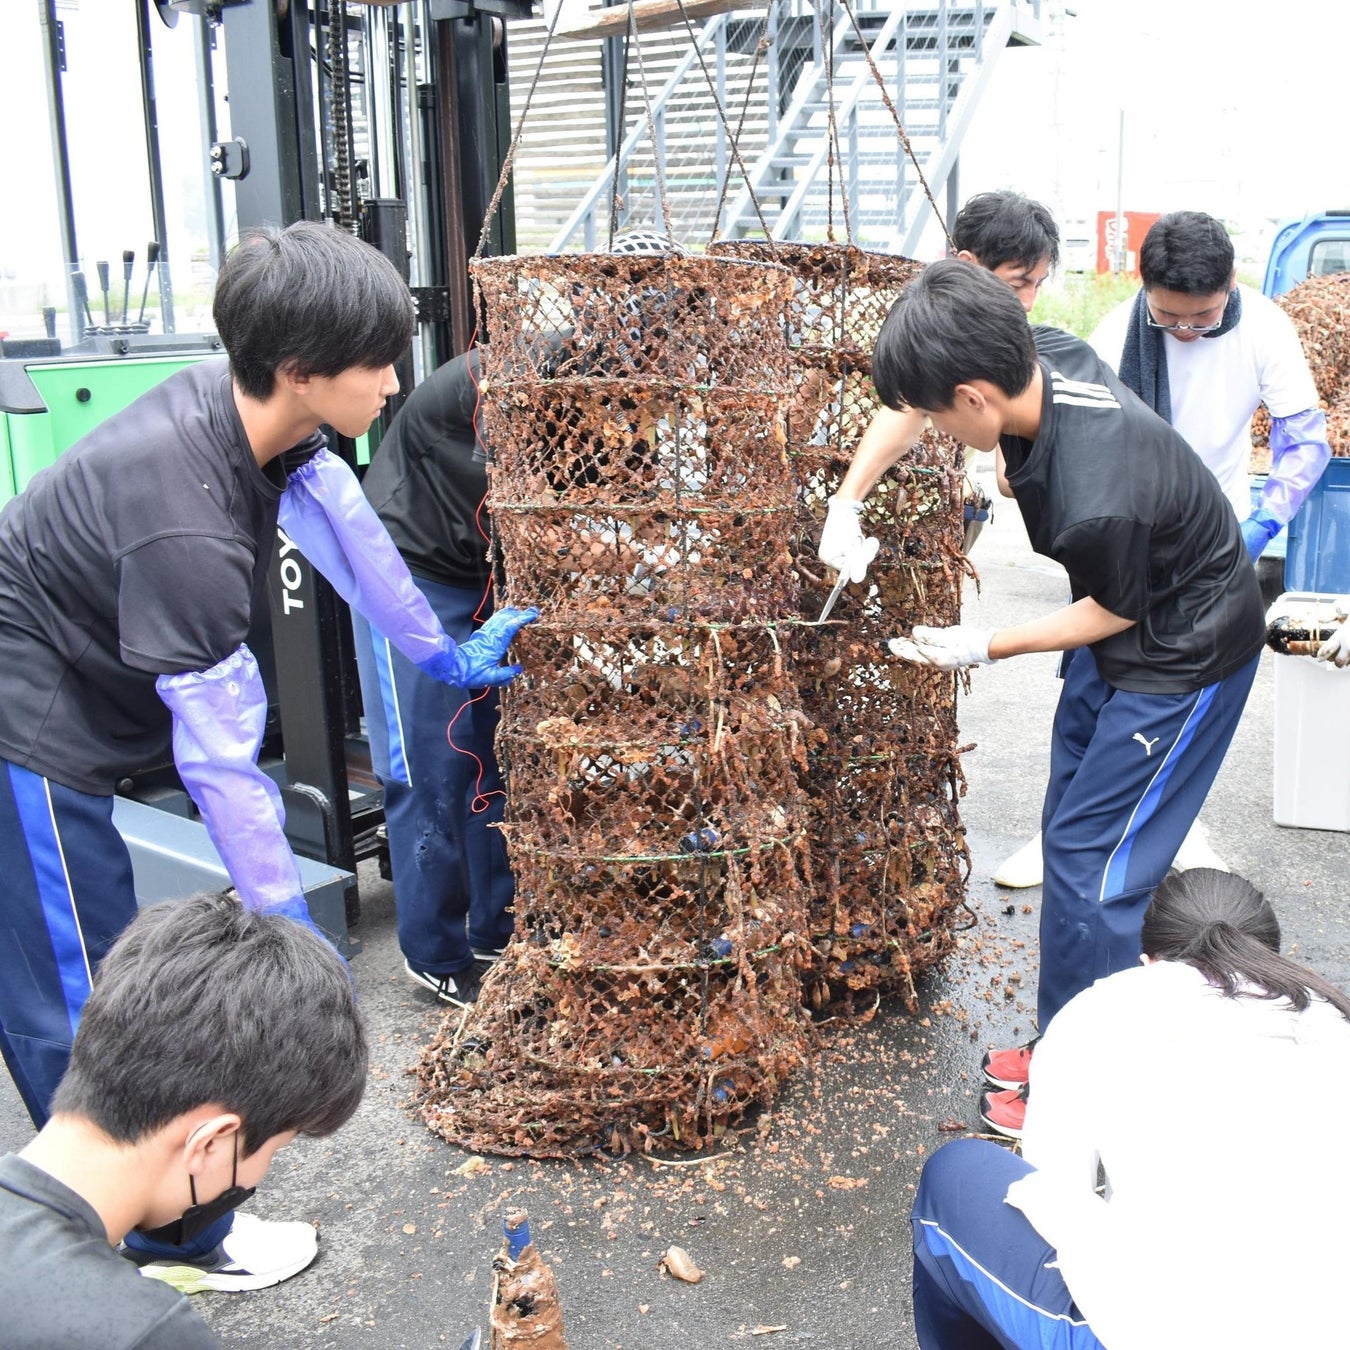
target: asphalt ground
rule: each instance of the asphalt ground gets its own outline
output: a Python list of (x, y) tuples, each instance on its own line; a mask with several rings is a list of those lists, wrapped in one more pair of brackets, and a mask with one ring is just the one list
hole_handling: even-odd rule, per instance
[[(949, 1139), (975, 1128), (980, 1056), (986, 1047), (1024, 1040), (1032, 1030), (1038, 890), (1011, 892), (993, 886), (991, 872), (1037, 828), (1057, 684), (1054, 656), (1021, 657), (975, 673), (960, 716), (968, 789), (962, 806), (974, 866), (968, 896), (976, 920), (945, 967), (924, 981), (918, 1015), (885, 1004), (867, 1025), (827, 1028), (818, 1059), (795, 1076), (774, 1107), (708, 1159), (541, 1162), (487, 1158), (479, 1162), (431, 1135), (407, 1109), (411, 1067), (443, 1017), (433, 997), (406, 979), (395, 940), (392, 889), (371, 870), (361, 874), (363, 952), (353, 962), (374, 1044), (371, 1084), (356, 1118), (332, 1139), (299, 1141), (281, 1154), (250, 1207), (262, 1217), (311, 1219), (321, 1228), (320, 1257), (308, 1271), (276, 1288), (249, 1294), (197, 1296), (196, 1305), (227, 1345), (266, 1347), (457, 1347), (475, 1324), (485, 1330), (502, 1212), (521, 1203), (530, 1210), (535, 1240), (558, 1277), (571, 1350), (682, 1350), (727, 1344), (810, 1345), (838, 1350), (911, 1349), (909, 1205), (923, 1159)], [(1350, 925), (1341, 891), (1350, 870), (1350, 834), (1278, 828), (1272, 823), (1272, 671), (1277, 658), (1267, 651), (1235, 741), (1202, 815), (1216, 851), (1265, 890), (1283, 921), (1286, 951), (1350, 988)], [(997, 627), (1027, 619), (1065, 602), (1068, 588), (1058, 567), (1032, 554), (1014, 505), (1000, 500), (972, 554), (983, 584), (966, 595), (966, 621)], [(0, 1085), (0, 1152), (23, 1146), (29, 1123), (7, 1078)], [(679, 1283), (658, 1268), (671, 1244), (683, 1246), (706, 1275), (698, 1284)], [(1347, 746), (1327, 746), (1329, 774), (1347, 772)]]

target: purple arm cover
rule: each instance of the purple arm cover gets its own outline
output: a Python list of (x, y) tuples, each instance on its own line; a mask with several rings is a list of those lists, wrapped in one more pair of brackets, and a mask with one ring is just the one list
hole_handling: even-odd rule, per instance
[(298, 867), (282, 828), (284, 811), (278, 789), (256, 764), (266, 718), (266, 696), (255, 658), (246, 644), (208, 671), (160, 676), (155, 683), (158, 694), (173, 715), (173, 754), (179, 774), (193, 799), (246, 909), (278, 910), (305, 923), (308, 919)]
[(520, 667), (499, 665), (518, 628), (538, 617), (538, 610), (502, 609), (490, 617), (478, 632), (458, 646), (445, 632), (348, 466), (329, 452), (322, 449), (291, 475), (281, 501), (278, 524), (344, 599), (411, 661), (434, 679), (457, 686), (473, 688), (504, 685), (520, 673)]
[(411, 574), (347, 464), (323, 448), (291, 475), (280, 505), (278, 525), (341, 596), (413, 663), (419, 665), (455, 648)]
[(1276, 520), (1283, 526), (1289, 523), (1320, 478), (1331, 456), (1324, 413), (1319, 409), (1311, 409), (1285, 417), (1272, 419), (1269, 439), (1272, 459), (1271, 469), (1256, 513)]

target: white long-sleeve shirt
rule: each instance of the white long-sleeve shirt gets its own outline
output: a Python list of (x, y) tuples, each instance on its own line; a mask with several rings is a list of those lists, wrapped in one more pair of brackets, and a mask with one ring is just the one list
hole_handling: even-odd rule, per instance
[[(1346, 1346), (1350, 1336), (1343, 1286), (1350, 1268), (1350, 1169), (1343, 1138), (1350, 1111), (1350, 1022), (1320, 999), (1301, 1015), (1284, 1003), (1248, 997), (1226, 998), (1188, 964), (1161, 962), (1111, 975), (1077, 996), (1055, 1017), (1035, 1051), (1023, 1152), (1036, 1171), (1010, 1188), (1007, 1197), (1056, 1248), (1062, 1275), (1081, 1312), (1108, 1350), (1264, 1350)], [(1095, 1193), (1099, 1160), (1108, 1178), (1107, 1199)]]

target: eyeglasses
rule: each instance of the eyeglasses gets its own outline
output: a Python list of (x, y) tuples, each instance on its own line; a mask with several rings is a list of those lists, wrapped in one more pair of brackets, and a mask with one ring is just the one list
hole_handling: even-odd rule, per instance
[(1222, 314), (1217, 322), (1205, 324), (1181, 323), (1162, 323), (1155, 318), (1150, 307), (1146, 304), (1146, 322), (1149, 327), (1161, 331), (1177, 333), (1186, 332), (1200, 334), (1212, 333), (1221, 327), (1223, 321)]

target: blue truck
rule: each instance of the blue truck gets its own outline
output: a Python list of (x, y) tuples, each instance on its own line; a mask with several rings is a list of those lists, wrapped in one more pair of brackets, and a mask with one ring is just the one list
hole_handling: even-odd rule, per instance
[(1263, 291), (1268, 296), (1277, 297), (1307, 278), (1341, 272), (1350, 271), (1350, 210), (1327, 210), (1284, 222), (1280, 226), (1272, 243), (1263, 281)]
[[(1350, 581), (1350, 491), (1350, 459), (1333, 459), (1317, 488), (1287, 530), (1258, 563), (1258, 574), (1268, 597), (1286, 588), (1310, 591), (1343, 592)], [(1350, 209), (1318, 211), (1281, 224), (1272, 242), (1263, 281), (1263, 292), (1277, 298), (1308, 278), (1350, 271)], [(1257, 497), (1262, 479), (1253, 479), (1253, 501)]]

